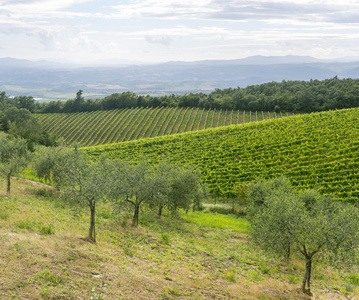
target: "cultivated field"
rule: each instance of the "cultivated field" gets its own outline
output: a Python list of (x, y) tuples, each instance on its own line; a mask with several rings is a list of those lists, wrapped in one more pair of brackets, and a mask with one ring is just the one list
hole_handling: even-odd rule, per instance
[(352, 109), (315, 113), (272, 120), (268, 120), (241, 125), (235, 125), (212, 129), (175, 135), (114, 144), (83, 148), (89, 155), (95, 158), (105, 153), (112, 157), (136, 161), (145, 157), (154, 162), (158, 161), (164, 156), (168, 155), (173, 160), (181, 163), (195, 165), (201, 170), (205, 180), (214, 194), (225, 195), (229, 197), (236, 196), (236, 185), (241, 182), (249, 182), (258, 177), (271, 178), (284, 174), (292, 180), (293, 184), (303, 188), (318, 187), (322, 193), (333, 193), (340, 198), (355, 202), (359, 195), (359, 109)]
[(45, 130), (59, 137), (63, 138), (66, 144), (78, 143), (84, 146), (107, 144), (152, 137), (168, 135), (234, 124), (240, 124), (263, 120), (281, 118), (282, 113), (266, 112), (255, 112), (216, 110), (208, 110), (196, 108), (162, 108), (140, 108), (76, 113), (68, 114), (64, 113), (42, 114), (38, 114), (37, 118), (43, 126)]

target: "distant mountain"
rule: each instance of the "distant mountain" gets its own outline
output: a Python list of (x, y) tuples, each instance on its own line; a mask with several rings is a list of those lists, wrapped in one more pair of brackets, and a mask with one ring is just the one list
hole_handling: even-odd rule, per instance
[(337, 76), (341, 78), (359, 78), (359, 61), (322, 60), (304, 56), (292, 56), (256, 56), (235, 60), (223, 60), (184, 62), (170, 62), (148, 65), (114, 66), (77, 66), (70, 64), (63, 64), (46, 61), (37, 61), (21, 60), (10, 58), (0, 58), (0, 89), (11, 95), (31, 95), (35, 97), (47, 99), (67, 99), (76, 93), (79, 89), (83, 90), (85, 96), (96, 98), (102, 97), (112, 93), (130, 90), (139, 94), (181, 94), (193, 92), (210, 92), (216, 88), (241, 87), (273, 81), (294, 80), (305, 80), (316, 79), (321, 80)]

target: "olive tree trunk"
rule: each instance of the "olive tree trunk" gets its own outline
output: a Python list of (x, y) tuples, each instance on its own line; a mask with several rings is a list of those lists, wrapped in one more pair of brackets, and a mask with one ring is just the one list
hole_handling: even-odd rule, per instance
[(7, 175), (7, 194), (10, 194), (11, 186), (11, 173), (10, 171)]
[(139, 214), (139, 212), (140, 204), (135, 204), (134, 207), (135, 207), (134, 212), (132, 223), (133, 228), (134, 227), (138, 226)]
[(89, 240), (95, 243), (96, 243), (96, 238), (95, 221), (95, 215), (96, 203), (94, 200), (90, 200), (92, 201), (89, 201), (89, 205), (91, 213), (90, 223), (89, 234), (88, 236)]

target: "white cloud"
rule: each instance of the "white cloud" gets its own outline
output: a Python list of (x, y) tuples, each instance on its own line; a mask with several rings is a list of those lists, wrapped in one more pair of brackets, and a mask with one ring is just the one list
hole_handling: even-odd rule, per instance
[(148, 43), (155, 44), (160, 44), (168, 46), (169, 45), (173, 42), (173, 39), (167, 35), (162, 35), (158, 36), (154, 35), (146, 35), (145, 38)]
[(75, 13), (65, 10), (73, 5), (78, 4), (82, 4), (88, 2), (95, 1), (93, 0), (25, 0), (4, 0), (0, 1), (1, 8), (0, 15), (5, 14), (14, 18), (26, 18), (30, 19), (43, 18), (53, 18), (72, 17), (77, 16), (81, 17), (92, 16), (92, 14), (87, 13)]
[(219, 0), (206, 1), (208, 0), (195, 1), (185, 0), (181, 1), (173, 0), (164, 1), (160, 0), (143, 0), (141, 1), (131, 1), (130, 4), (120, 4), (113, 7), (118, 11), (112, 17), (127, 19), (136, 18), (188, 19), (197, 19), (230, 20), (234, 21), (243, 20), (261, 20), (292, 19), (331, 22), (335, 22), (336, 16), (342, 16), (342, 22), (349, 12), (353, 16), (349, 21), (356, 23), (359, 21), (353, 11), (359, 11), (359, 3), (354, 0), (333, 1), (331, 0), (313, 2), (309, 0), (279, 0), (275, 1), (259, 0), (232, 0), (227, 1)]

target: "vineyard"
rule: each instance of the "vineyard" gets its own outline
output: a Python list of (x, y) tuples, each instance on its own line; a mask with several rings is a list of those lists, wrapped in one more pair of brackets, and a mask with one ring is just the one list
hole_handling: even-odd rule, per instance
[(271, 120), (267, 120), (240, 125), (235, 125), (195, 132), (190, 132), (164, 137), (159, 137), (115, 144), (82, 148), (90, 155), (95, 158), (106, 152), (111, 157), (126, 159), (135, 161), (145, 157), (154, 162), (158, 161), (162, 156), (167, 155), (174, 161), (198, 166), (201, 171), (213, 194), (224, 195), (231, 197), (235, 196), (237, 183), (248, 182), (258, 177), (270, 178), (284, 174), (292, 180), (293, 184), (301, 188), (318, 187), (322, 193), (334, 193), (340, 198), (350, 201), (355, 201), (359, 196), (359, 109), (346, 109)]
[(254, 112), (218, 110), (208, 110), (196, 108), (161, 108), (141, 108), (75, 113), (63, 113), (39, 114), (36, 116), (38, 120), (47, 131), (55, 135), (64, 139), (65, 144), (69, 145), (76, 142), (84, 146), (101, 145), (110, 143), (114, 143), (179, 133), (235, 124), (240, 124), (269, 119), (281, 118), (283, 114), (272, 112)]

